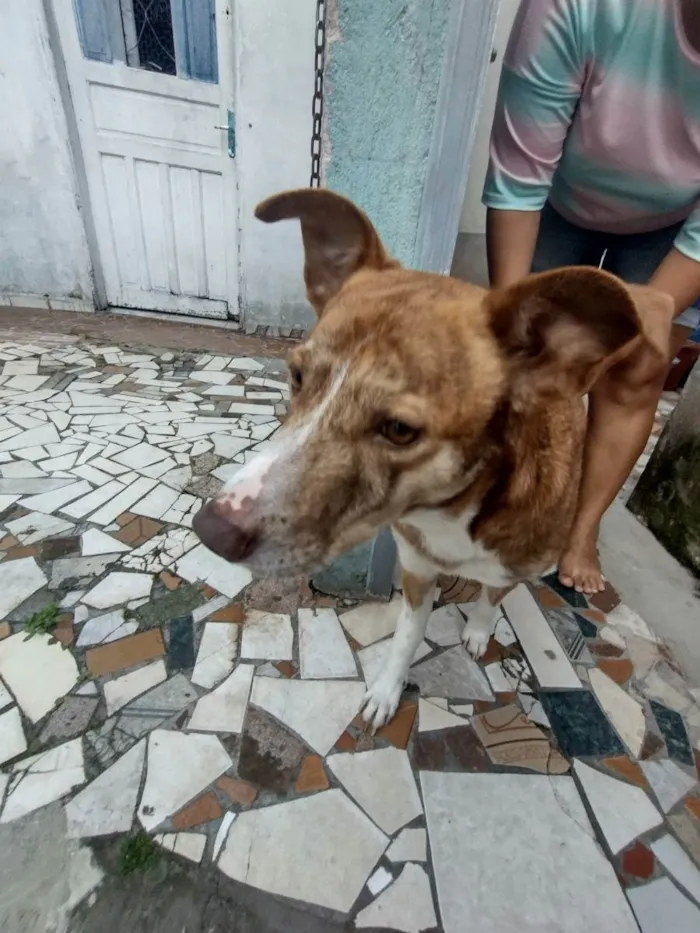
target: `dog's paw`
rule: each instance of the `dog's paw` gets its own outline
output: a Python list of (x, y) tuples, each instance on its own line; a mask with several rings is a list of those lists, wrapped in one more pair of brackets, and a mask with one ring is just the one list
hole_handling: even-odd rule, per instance
[(404, 683), (403, 679), (385, 675), (380, 677), (377, 681), (366, 693), (363, 702), (363, 719), (371, 728), (373, 733), (390, 721), (396, 711), (402, 694)]
[(485, 654), (492, 632), (492, 627), (490, 623), (475, 619), (469, 619), (466, 624), (462, 632), (461, 638), (463, 644), (471, 656), (475, 659), (479, 659)]

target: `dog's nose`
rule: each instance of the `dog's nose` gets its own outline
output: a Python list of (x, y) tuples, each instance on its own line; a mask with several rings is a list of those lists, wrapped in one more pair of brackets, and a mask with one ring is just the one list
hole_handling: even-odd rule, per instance
[(257, 543), (258, 533), (249, 514), (243, 510), (225, 515), (214, 499), (204, 506), (193, 518), (193, 529), (203, 543), (216, 554), (231, 562), (242, 562), (252, 553)]

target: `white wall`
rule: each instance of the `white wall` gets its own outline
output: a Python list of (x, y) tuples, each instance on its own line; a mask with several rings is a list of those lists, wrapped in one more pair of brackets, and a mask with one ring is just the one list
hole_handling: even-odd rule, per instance
[(78, 204), (75, 176), (68, 140), (68, 134), (41, 0), (0, 0), (0, 208), (0, 299), (9, 295), (45, 295), (58, 298), (92, 299), (91, 267), (84, 226)]
[(311, 110), (314, 76), (315, 0), (237, 0), (234, 6), (238, 65), (236, 110), (241, 236), (241, 298), (246, 324), (269, 324), (283, 328), (307, 326), (314, 320), (306, 300), (303, 283), (303, 255), (298, 221), (267, 226), (253, 217), (254, 208), (259, 201), (281, 190), (308, 186), (310, 169)]
[(490, 64), (485, 86), (483, 99), (471, 164), (469, 169), (467, 189), (460, 219), (460, 232), (476, 234), (483, 234), (485, 230), (486, 210), (481, 203), (482, 190), (488, 164), (489, 141), (504, 53), (520, 0), (500, 0), (500, 5), (494, 40), (494, 47), (497, 53), (496, 61)]

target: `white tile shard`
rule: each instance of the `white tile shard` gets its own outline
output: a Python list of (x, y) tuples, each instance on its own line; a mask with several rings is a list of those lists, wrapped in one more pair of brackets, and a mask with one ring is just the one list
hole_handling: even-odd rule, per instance
[(357, 713), (365, 694), (365, 686), (362, 682), (344, 681), (311, 681), (279, 679), (256, 677), (251, 694), (251, 703), (260, 707), (298, 734), (320, 755), (326, 755)]
[(577, 759), (574, 763), (574, 770), (582, 785), (584, 793), (611, 850), (614, 855), (643, 833), (648, 831), (664, 822), (661, 815), (642, 789), (608, 776)]
[(81, 739), (78, 738), (26, 759), (15, 765), (13, 769), (18, 778), (11, 788), (0, 819), (0, 823), (10, 823), (63, 797), (85, 782), (85, 777)]
[(28, 639), (23, 631), (0, 641), (0, 675), (15, 697), (24, 714), (34, 723), (38, 722), (53, 709), (57, 701), (70, 692), (77, 682), (79, 677), (77, 665), (70, 652), (64, 651), (62, 645), (54, 641), (46, 634), (35, 634)]
[(27, 748), (27, 743), (23, 728), (21, 717), (17, 707), (13, 707), (0, 715), (0, 766), (25, 752)]
[(392, 747), (359, 753), (343, 753), (330, 756), (325, 763), (350, 795), (385, 833), (392, 835), (423, 812), (407, 752)]
[(681, 893), (668, 878), (658, 878), (645, 885), (629, 889), (628, 896), (642, 933), (667, 933), (672, 930), (676, 933), (696, 933), (700, 928), (700, 909)]
[(418, 724), (418, 729), (419, 733), (457, 727), (464, 727), (466, 724), (464, 719), (459, 716), (444, 709), (427, 700), (419, 699)]
[(253, 664), (238, 664), (232, 674), (217, 687), (198, 701), (187, 728), (192, 731), (231, 733), (240, 734), (242, 730), (255, 668)]
[(218, 866), (228, 877), (274, 895), (288, 897), (345, 913), (350, 911), (387, 844), (387, 838), (340, 789), (334, 789), (303, 798), (241, 813), (231, 827)]
[(374, 901), (358, 913), (354, 924), (358, 929), (371, 928), (386, 928), (403, 933), (417, 933), (438, 927), (438, 923), (432, 897), (429, 879), (424, 869), (418, 865), (406, 864), (399, 877)]
[(357, 676), (355, 660), (334, 610), (329, 608), (309, 609), (299, 608), (298, 613), (300, 675), (304, 679), (351, 678)]
[(403, 601), (403, 597), (397, 596), (388, 603), (365, 603), (340, 615), (340, 622), (353, 639), (365, 647), (383, 639), (394, 632)]
[(233, 669), (237, 653), (238, 625), (227, 623), (210, 622), (205, 624), (191, 680), (196, 685), (207, 688), (212, 688), (226, 678)]
[(627, 748), (634, 758), (638, 758), (641, 752), (646, 732), (646, 725), (643, 707), (624, 690), (601, 670), (593, 667), (588, 674), (591, 686), (599, 703)]
[(207, 583), (216, 590), (232, 599), (252, 581), (252, 575), (249, 570), (241, 565), (232, 564), (214, 554), (203, 545), (199, 545), (189, 552), (178, 561), (175, 572), (184, 579), (191, 583), (202, 582)]
[(86, 605), (99, 609), (107, 609), (131, 600), (149, 597), (153, 583), (153, 578), (150, 574), (114, 571), (101, 581), (84, 596), (83, 600)]
[(186, 734), (158, 729), (149, 734), (148, 745), (146, 780), (138, 812), (139, 819), (146, 832), (153, 830), (165, 819), (176, 812), (231, 767), (231, 760), (217, 737), (199, 734)]
[(254, 610), (249, 610), (246, 614), (241, 637), (241, 657), (249, 659), (279, 661), (293, 659), (293, 632), (290, 615)]
[(422, 828), (407, 828), (403, 829), (387, 851), (387, 858), (393, 862), (425, 862), (427, 858), (427, 840), (426, 829)]
[(47, 578), (33, 557), (26, 557), (0, 564), (0, 619), (4, 619), (27, 599), (47, 583)]
[(131, 701), (167, 679), (167, 672), (163, 660), (157, 660), (145, 666), (104, 683), (103, 688), (108, 716), (112, 715)]
[(76, 795), (65, 807), (68, 835), (72, 837), (94, 837), (129, 831), (134, 819), (146, 751), (146, 740), (143, 739)]

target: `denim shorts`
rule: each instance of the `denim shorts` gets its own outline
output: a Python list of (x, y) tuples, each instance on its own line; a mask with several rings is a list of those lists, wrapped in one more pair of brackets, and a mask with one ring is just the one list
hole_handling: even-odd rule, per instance
[[(582, 265), (599, 266), (602, 260), (602, 268), (618, 276), (626, 282), (637, 284), (647, 283), (660, 263), (672, 247), (682, 223), (646, 233), (621, 235), (604, 233), (581, 228), (562, 217), (548, 202), (542, 212), (539, 233), (532, 265), (532, 272), (539, 272), (569, 265)], [(695, 330), (700, 324), (700, 307), (697, 302), (675, 319), (674, 323)]]

